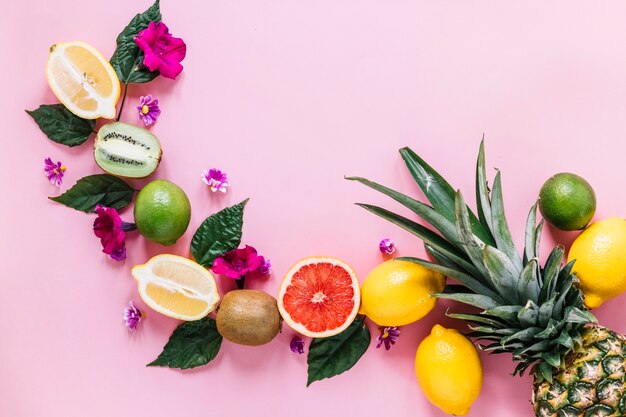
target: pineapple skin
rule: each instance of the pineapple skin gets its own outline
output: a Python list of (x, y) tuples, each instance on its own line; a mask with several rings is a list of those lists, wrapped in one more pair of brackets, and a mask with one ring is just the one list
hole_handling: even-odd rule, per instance
[(626, 417), (626, 338), (608, 329), (598, 325), (587, 325), (582, 332), (583, 344), (566, 355), (563, 362), (565, 366), (554, 372), (552, 382), (539, 378), (534, 369), (532, 373), (534, 380), (532, 401), (536, 417)]

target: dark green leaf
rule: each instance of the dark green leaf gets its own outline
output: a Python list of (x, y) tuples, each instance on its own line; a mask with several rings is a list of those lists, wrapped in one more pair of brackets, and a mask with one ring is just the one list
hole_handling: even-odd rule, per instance
[(447, 313), (446, 311), (446, 316), (452, 318), (472, 322), (482, 324), (486, 324), (496, 328), (501, 328), (507, 326), (505, 324), (493, 318), (491, 318), (481, 315), (470, 314), (454, 313)]
[(483, 256), (484, 264), (490, 274), (491, 280), (495, 285), (496, 290), (503, 298), (509, 302), (518, 302), (517, 282), (520, 276), (514, 272), (514, 266), (509, 257), (497, 248), (487, 245), (483, 246)]
[(543, 286), (540, 295), (540, 301), (544, 302), (548, 297), (552, 297), (556, 287), (558, 275), (561, 269), (563, 257), (564, 257), (564, 247), (558, 244), (551, 252), (545, 264), (542, 276), (543, 278)]
[(243, 218), (243, 211), (248, 199), (247, 199), (238, 204), (224, 209), (210, 216), (202, 223), (193, 236), (191, 243), (191, 253), (198, 263), (208, 268), (218, 256), (225, 252), (233, 250), (239, 246), (242, 234)]
[(524, 303), (530, 300), (538, 302), (540, 290), (538, 284), (538, 263), (536, 258), (531, 258), (522, 270), (517, 285), (517, 291), (520, 302)]
[(538, 327), (530, 327), (519, 331), (509, 336), (503, 337), (501, 340), (501, 344), (504, 345), (511, 341), (516, 340), (527, 342), (532, 341), (535, 335), (542, 331), (542, 329)]
[(536, 218), (537, 202), (531, 208), (528, 215), (527, 220), (525, 234), (524, 259), (524, 263), (528, 262), (533, 258), (537, 257), (539, 255), (535, 250), (535, 243), (536, 223)]
[(461, 193), (459, 190), (455, 196), (454, 205), (457, 233), (465, 251), (476, 269), (480, 272), (478, 276), (482, 279), (483, 283), (495, 289), (494, 283), (489, 279), (490, 275), (483, 262), (483, 248), (486, 245), (476, 237), (472, 231), (467, 206)]
[[(435, 210), (452, 222), (456, 221), (455, 220), (454, 206), (455, 194), (454, 190), (451, 186), (442, 176), (409, 148), (405, 147), (399, 151), (404, 160), (406, 165), (414, 179), (432, 205)], [(484, 242), (488, 244), (495, 245), (495, 243), (489, 232), (487, 232), (476, 216), (468, 209), (473, 232)]]
[(86, 141), (93, 132), (95, 124), (95, 120), (91, 120), (83, 119), (73, 114), (62, 104), (55, 104), (53, 105), (41, 105), (36, 109), (31, 111), (25, 110), (35, 121), (44, 134), (51, 140), (57, 143), (72, 147), (80, 145)]
[(534, 326), (537, 324), (539, 313), (539, 308), (536, 303), (531, 300), (529, 300), (525, 306), (519, 311), (517, 316), (520, 322), (523, 327), (529, 327)]
[(107, 174), (97, 174), (82, 178), (72, 187), (63, 194), (57, 197), (48, 197), (54, 201), (75, 209), (86, 212), (93, 212), (97, 204), (107, 207), (111, 207), (119, 210), (127, 206), (132, 200), (135, 190), (120, 178)]
[(479, 153), (476, 168), (476, 192), (477, 210), (480, 222), (481, 222), (486, 230), (491, 231), (493, 230), (492, 221), (490, 196), (486, 174), (484, 148), (484, 136), (480, 144)]
[(501, 173), (498, 171), (494, 180), (492, 196), (492, 219), (493, 233), (498, 249), (504, 253), (510, 260), (515, 268), (514, 273), (519, 274), (522, 268), (522, 261), (513, 242), (506, 218), (504, 208), (501, 179)]
[(161, 366), (173, 368), (186, 369), (192, 368), (206, 364), (214, 359), (219, 352), (222, 340), (222, 336), (217, 331), (215, 320), (207, 317), (196, 321), (186, 322), (181, 324), (175, 329), (167, 343), (164, 347), (162, 352), (157, 359), (146, 366)]
[(435, 297), (443, 299), (448, 299), (463, 303), (484, 309), (491, 309), (497, 307), (498, 303), (491, 298), (487, 296), (477, 294), (461, 293), (450, 294), (444, 293), (436, 293), (431, 295)]
[(499, 305), (499, 306), (485, 310), (483, 314), (497, 317), (511, 323), (518, 323), (517, 315), (519, 311), (524, 307), (516, 305)]
[(369, 346), (371, 338), (369, 330), (366, 325), (364, 319), (356, 319), (346, 330), (334, 336), (321, 339), (313, 339), (309, 347), (308, 360), (308, 377), (307, 386), (316, 381), (335, 376), (340, 374), (352, 368), (366, 351)]
[(573, 323), (585, 324), (588, 323), (596, 323), (597, 319), (594, 315), (587, 311), (585, 311), (575, 307), (569, 307), (565, 309), (564, 316), (566, 322)]
[(127, 84), (132, 82), (137, 83), (144, 83), (150, 81), (160, 74), (158, 72), (151, 72), (142, 65), (143, 58), (144, 54), (135, 43), (134, 39), (140, 31), (148, 27), (149, 23), (153, 21), (157, 22), (161, 21), (161, 16), (159, 4), (159, 0), (155, 0), (157, 1), (144, 12), (136, 15), (118, 36), (116, 40), (117, 47), (110, 61), (118, 76), (121, 82)]

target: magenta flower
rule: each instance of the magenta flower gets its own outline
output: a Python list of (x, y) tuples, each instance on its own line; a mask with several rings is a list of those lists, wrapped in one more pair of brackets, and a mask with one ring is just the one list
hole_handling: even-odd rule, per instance
[(58, 187), (62, 186), (63, 180), (64, 172), (66, 168), (61, 162), (57, 162), (56, 164), (52, 162), (51, 158), (47, 157), (44, 162), (45, 163), (44, 170), (46, 176), (50, 182)]
[(381, 253), (386, 254), (392, 254), (396, 251), (395, 244), (391, 239), (386, 238), (386, 239), (381, 240), (379, 244), (379, 249)]
[(186, 57), (186, 45), (182, 39), (173, 37), (169, 32), (168, 27), (162, 22), (153, 22), (149, 22), (149, 26), (138, 33), (134, 40), (137, 45), (144, 53), (143, 65), (151, 71), (159, 71), (161, 75), (167, 78), (174, 79), (178, 76), (184, 67), (179, 63)]
[(136, 307), (134, 305), (132, 301), (130, 301), (128, 306), (124, 310), (123, 319), (124, 317), (125, 324), (129, 331), (133, 331), (137, 329), (138, 325), (140, 324), (142, 320), (146, 315)]
[(378, 342), (376, 348), (380, 348), (384, 344), (386, 350), (388, 350), (396, 343), (398, 338), (400, 334), (400, 330), (396, 327), (383, 327), (379, 327), (380, 334), (377, 338)]
[(139, 118), (144, 124), (147, 127), (151, 125), (156, 122), (161, 112), (161, 111), (158, 105), (158, 99), (152, 99), (152, 95), (140, 96), (140, 104), (135, 108), (138, 112)]
[(264, 263), (257, 269), (258, 272), (263, 275), (269, 275), (271, 272), (271, 263), (269, 259), (265, 259)]
[(103, 207), (99, 203), (94, 210), (98, 216), (95, 220), (93, 226), (94, 233), (101, 241), (103, 248), (102, 252), (108, 255), (114, 260), (119, 261), (126, 259), (125, 237), (125, 233), (136, 229), (135, 224), (122, 221), (116, 209)]
[(265, 263), (264, 257), (257, 254), (257, 250), (253, 247), (246, 245), (245, 248), (239, 248), (225, 253), (215, 259), (211, 268), (214, 273), (224, 275), (230, 278), (237, 280), (237, 285), (239, 289), (243, 288), (245, 277), (249, 272), (255, 271)]
[(216, 192), (219, 191), (223, 193), (227, 192), (227, 187), (229, 186), (226, 172), (213, 168), (209, 170), (202, 170), (202, 178), (203, 182), (209, 186), (212, 192)]
[(299, 336), (295, 335), (292, 339), (290, 343), (290, 348), (292, 352), (300, 354), (304, 353), (304, 342)]

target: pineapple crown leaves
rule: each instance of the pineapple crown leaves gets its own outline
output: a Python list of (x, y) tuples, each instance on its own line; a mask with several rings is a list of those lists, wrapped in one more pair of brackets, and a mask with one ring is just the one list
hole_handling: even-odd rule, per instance
[(536, 364), (537, 377), (551, 380), (553, 369), (563, 367), (562, 359), (566, 353), (582, 344), (581, 329), (588, 323), (597, 321), (585, 308), (580, 290), (574, 285), (577, 280), (572, 271), (573, 261), (563, 266), (564, 248), (558, 245), (552, 250), (542, 267), (539, 260), (539, 251), (543, 220), (537, 224), (537, 203), (532, 206), (526, 222), (524, 251), (521, 256), (514, 245), (505, 215), (502, 190), (501, 172), (497, 171), (490, 191), (487, 180), (483, 139), (480, 145), (476, 167), (476, 190), (477, 216), (467, 205), (461, 192), (456, 190), (436, 171), (408, 147), (401, 149), (400, 153), (410, 173), (430, 203), (429, 205), (377, 183), (361, 177), (346, 177), (346, 179), (359, 182), (393, 199), (413, 212), (430, 225), (432, 229), (378, 206), (356, 203), (361, 207), (421, 238), (427, 252), (435, 262), (413, 257), (397, 258), (418, 264), (452, 278), (461, 285), (448, 285), (443, 293), (435, 294), (438, 298), (453, 300), (479, 308), (481, 312), (477, 314), (446, 313), (451, 317), (467, 321), (471, 331), (468, 335), (484, 350), (494, 354), (509, 352), (519, 364), (513, 374), (522, 374), (528, 368)]

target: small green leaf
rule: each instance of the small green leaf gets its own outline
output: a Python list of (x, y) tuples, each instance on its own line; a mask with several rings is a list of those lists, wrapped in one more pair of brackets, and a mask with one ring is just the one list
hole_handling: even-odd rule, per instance
[(132, 200), (133, 195), (136, 190), (132, 188), (125, 182), (119, 178), (108, 174), (97, 174), (82, 178), (72, 187), (63, 194), (57, 197), (48, 197), (54, 201), (60, 203), (80, 211), (89, 212), (94, 212), (96, 205), (99, 204), (106, 207), (111, 207), (119, 210), (127, 206)]
[(136, 15), (118, 36), (116, 40), (117, 47), (110, 61), (118, 76), (121, 82), (126, 84), (131, 83), (144, 83), (150, 81), (159, 75), (158, 71), (151, 72), (142, 65), (144, 54), (135, 43), (134, 39), (140, 31), (148, 27), (149, 23), (153, 21), (157, 22), (161, 21), (161, 16), (159, 4), (159, 0), (155, 0), (157, 1), (144, 12)]
[(484, 135), (480, 145), (476, 168), (476, 194), (477, 210), (480, 222), (481, 222), (486, 230), (493, 232), (491, 208), (491, 204), (487, 179), (485, 164), (484, 139)]
[(522, 268), (522, 260), (515, 247), (506, 219), (503, 200), (501, 178), (501, 173), (498, 171), (494, 180), (492, 195), (492, 205), (491, 207), (493, 234), (498, 249), (504, 253), (510, 260), (515, 268), (514, 272), (519, 274)]
[(181, 324), (175, 329), (167, 343), (164, 347), (162, 352), (157, 359), (146, 366), (161, 366), (173, 368), (185, 369), (194, 368), (208, 363), (214, 359), (219, 352), (222, 340), (222, 336), (218, 333), (215, 321), (208, 317), (196, 321), (186, 322)]
[(208, 268), (218, 256), (225, 252), (236, 249), (239, 245), (241, 240), (243, 223), (243, 211), (248, 199), (247, 199), (238, 204), (224, 209), (208, 217), (199, 227), (193, 237), (191, 243), (191, 253), (198, 263)]
[(62, 104), (56, 104), (52, 105), (40, 105), (37, 109), (30, 111), (26, 109), (26, 113), (32, 117), (44, 134), (51, 140), (57, 143), (71, 147), (80, 145), (86, 141), (93, 132), (95, 125), (95, 120), (91, 120), (83, 119), (73, 114)]
[(537, 202), (531, 208), (528, 215), (527, 220), (525, 234), (524, 259), (524, 265), (532, 259), (538, 256), (538, 254), (535, 250), (535, 242), (536, 224), (536, 220)]
[(316, 381), (335, 376), (340, 374), (352, 368), (366, 351), (370, 345), (371, 336), (364, 319), (356, 319), (346, 330), (334, 336), (321, 339), (313, 339), (309, 347), (308, 360), (308, 377), (307, 386)]

